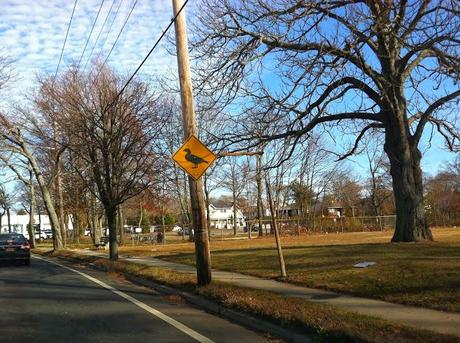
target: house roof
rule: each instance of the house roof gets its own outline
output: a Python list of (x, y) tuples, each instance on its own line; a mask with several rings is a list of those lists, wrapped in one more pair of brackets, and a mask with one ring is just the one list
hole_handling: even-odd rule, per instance
[(339, 204), (333, 204), (331, 205), (330, 205), (326, 208), (329, 209), (343, 209), (343, 206)]
[(229, 208), (233, 206), (233, 202), (226, 199), (224, 200), (225, 199), (219, 200), (221, 199), (216, 199), (212, 201), (212, 205), (216, 208)]
[(213, 203), (209, 205), (211, 206), (215, 209), (229, 209), (233, 208), (233, 204), (231, 203)]

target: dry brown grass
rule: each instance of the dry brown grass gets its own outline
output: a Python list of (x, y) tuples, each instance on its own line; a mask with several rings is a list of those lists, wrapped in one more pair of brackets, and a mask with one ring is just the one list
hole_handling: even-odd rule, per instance
[[(433, 233), (436, 241), (431, 243), (389, 244), (392, 232), (361, 232), (317, 235), (285, 236), (282, 239), (288, 275), (285, 281), (309, 287), (320, 288), (407, 304), (460, 313), (460, 228), (434, 228)], [(272, 236), (248, 240), (211, 241), (213, 267), (224, 270), (235, 271), (268, 278), (278, 278), (279, 272), (274, 240)], [(194, 264), (194, 243), (182, 242), (175, 244), (135, 246), (123, 246), (120, 250), (121, 254), (156, 256), (181, 263)], [(359, 261), (375, 261), (377, 265), (364, 269), (356, 269), (351, 266)]]
[[(80, 255), (67, 251), (63, 251), (52, 255), (81, 263), (91, 263), (105, 270), (112, 275), (123, 274), (133, 275), (195, 293), (217, 302), (223, 306), (262, 317), (287, 328), (295, 328), (312, 337), (315, 342), (425, 342), (458, 342), (457, 338), (395, 324), (384, 320), (337, 309), (331, 306), (313, 303), (303, 300), (283, 297), (269, 292), (247, 289), (214, 282), (209, 286), (199, 288), (195, 286), (196, 281), (193, 275), (186, 275), (175, 272), (123, 262), (112, 262), (105, 259)], [(174, 297), (165, 300), (178, 303), (181, 299)], [(45, 251), (35, 250), (43, 255)]]
[[(437, 242), (428, 242), (395, 244), (387, 243), (390, 237), (389, 233), (356, 233), (301, 237), (283, 237), (284, 254), (288, 276), (285, 281), (308, 287), (319, 288), (394, 302), (460, 313), (460, 229), (434, 229)], [(223, 247), (213, 248), (212, 259), (213, 268), (239, 272), (267, 278), (278, 278), (279, 272), (277, 253), (273, 246), (265, 246), (267, 239), (255, 244), (248, 242), (237, 245), (233, 242)], [(181, 263), (194, 264), (194, 255), (190, 253), (174, 254), (170, 252), (162, 258)], [(364, 269), (352, 268), (355, 263), (372, 260), (377, 265)]]
[[(393, 233), (389, 231), (377, 232), (363, 232), (341, 233), (317, 234), (294, 236), (282, 236), (282, 247), (292, 247), (326, 245), (368, 244), (369, 243), (389, 243)], [(194, 252), (194, 243), (190, 242), (179, 241), (179, 243), (146, 245), (134, 246), (126, 244), (120, 248), (120, 253), (125, 254), (149, 256), (155, 256), (172, 255), (190, 252)], [(210, 244), (212, 251), (227, 250), (232, 250), (264, 248), (275, 248), (275, 241), (273, 236), (263, 236), (265, 237), (251, 239), (243, 238), (222, 240), (212, 240)], [(433, 233), (435, 237), (435, 241), (441, 242), (460, 243), (460, 228), (434, 228)]]

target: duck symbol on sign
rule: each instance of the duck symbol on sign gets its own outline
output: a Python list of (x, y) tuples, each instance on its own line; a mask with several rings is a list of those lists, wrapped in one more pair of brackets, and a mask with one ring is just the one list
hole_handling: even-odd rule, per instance
[(185, 159), (190, 162), (194, 164), (194, 165), (193, 169), (197, 168), (199, 164), (204, 163), (208, 164), (209, 162), (198, 156), (192, 154), (190, 149), (187, 148), (183, 150), (186, 152)]

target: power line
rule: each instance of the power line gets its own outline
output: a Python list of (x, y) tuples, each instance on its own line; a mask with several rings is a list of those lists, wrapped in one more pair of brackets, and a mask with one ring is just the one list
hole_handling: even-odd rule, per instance
[(115, 41), (112, 46), (107, 56), (101, 66), (99, 71), (96, 76), (95, 78), (96, 80), (106, 63), (115, 47), (127, 23), (138, 1), (139, 0), (135, 0), (131, 8), (129, 13), (124, 22), (117, 36)]
[(113, 0), (111, 5), (108, 11), (104, 21), (100, 29), (95, 41), (93, 45), (90, 53), (83, 68), (83, 70), (85, 70), (87, 65), (90, 60), (98, 41), (106, 24), (116, 0)]
[(111, 107), (116, 101), (118, 98), (123, 92), (146, 61), (155, 49), (171, 27), (175, 22), (177, 18), (185, 7), (189, 0), (185, 0), (182, 6), (174, 17), (163, 32), (162, 33), (148, 53), (125, 84), (119, 92), (107, 109)]
[(95, 26), (99, 16), (105, 0), (101, 0), (101, 4), (97, 13), (97, 15), (93, 23), (91, 30), (87, 39), (82, 53), (78, 62), (78, 66), (80, 66), (80, 64), (86, 50), (88, 44), (93, 32)]
[(113, 18), (110, 25), (101, 47), (101, 51), (103, 49), (106, 43), (111, 30), (117, 16), (120, 9), (121, 5), (123, 1), (124, 0), (120, 0), (119, 4), (118, 5), (117, 9)]
[(78, 0), (75, 0), (71, 16), (66, 33), (64, 42), (62, 47), (60, 56), (57, 67), (55, 73), (54, 79), (56, 79), (60, 65), (65, 47), (69, 32), (73, 18), (75, 10), (77, 3)]

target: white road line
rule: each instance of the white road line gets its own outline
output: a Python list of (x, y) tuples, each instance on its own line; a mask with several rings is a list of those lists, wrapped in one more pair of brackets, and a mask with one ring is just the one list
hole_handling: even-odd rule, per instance
[(155, 309), (142, 302), (119, 290), (89, 275), (74, 269), (53, 261), (34, 255), (34, 258), (36, 258), (58, 266), (78, 274), (84, 277), (106, 289), (112, 292), (129, 301), (153, 315), (161, 319), (194, 339), (199, 342), (206, 343), (215, 343), (213, 341), (174, 319)]

